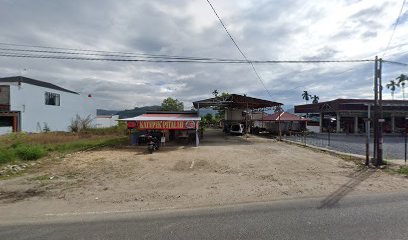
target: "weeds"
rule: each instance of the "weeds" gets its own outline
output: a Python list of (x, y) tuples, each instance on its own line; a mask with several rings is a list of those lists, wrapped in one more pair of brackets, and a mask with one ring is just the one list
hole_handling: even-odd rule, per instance
[(401, 174), (406, 175), (408, 176), (408, 166), (402, 166), (396, 171)]
[(66, 153), (86, 150), (92, 148), (97, 148), (107, 146), (114, 146), (124, 144), (128, 141), (124, 135), (121, 127), (113, 127), (115, 128), (103, 129), (89, 129), (85, 132), (77, 133), (54, 132), (33, 134), (20, 133), (10, 134), (9, 135), (0, 137), (0, 164), (11, 163), (19, 160), (26, 161), (39, 159), (53, 152)]

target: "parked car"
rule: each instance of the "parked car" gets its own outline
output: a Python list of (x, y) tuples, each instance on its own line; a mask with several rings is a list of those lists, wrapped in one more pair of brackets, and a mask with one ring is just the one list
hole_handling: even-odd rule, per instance
[(232, 124), (230, 130), (231, 135), (243, 135), (245, 133), (245, 129), (244, 124)]

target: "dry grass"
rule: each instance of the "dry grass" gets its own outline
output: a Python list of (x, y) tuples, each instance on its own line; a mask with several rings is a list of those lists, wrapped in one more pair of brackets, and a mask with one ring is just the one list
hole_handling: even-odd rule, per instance
[(77, 133), (55, 132), (29, 134), (25, 133), (17, 133), (4, 136), (0, 136), (0, 164), (12, 162), (16, 160), (34, 160), (47, 155), (51, 152), (58, 152), (65, 153), (75, 151), (79, 151), (91, 148), (116, 145), (126, 143), (126, 138), (122, 131), (123, 129), (119, 127), (114, 128), (106, 129), (91, 129), (88, 131)]

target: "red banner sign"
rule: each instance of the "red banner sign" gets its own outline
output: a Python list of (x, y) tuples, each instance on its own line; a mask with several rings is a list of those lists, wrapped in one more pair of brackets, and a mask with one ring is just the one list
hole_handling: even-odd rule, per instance
[(127, 123), (128, 128), (136, 128), (136, 127), (141, 130), (170, 130), (195, 129), (196, 125), (195, 121), (166, 121), (159, 120), (155, 121), (140, 121), (136, 122), (132, 121)]

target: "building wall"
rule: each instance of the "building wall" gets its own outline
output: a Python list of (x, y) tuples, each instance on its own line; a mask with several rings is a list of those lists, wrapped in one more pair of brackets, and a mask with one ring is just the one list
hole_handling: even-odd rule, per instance
[(311, 126), (307, 125), (307, 130), (311, 132), (320, 133), (320, 126)]
[(243, 115), (243, 110), (237, 109), (227, 109), (225, 112), (225, 120), (228, 121), (233, 121), (240, 122), (245, 120), (245, 117)]
[(9, 105), (9, 101), (10, 87), (7, 85), (0, 85), (0, 104)]
[[(21, 115), (20, 123), (21, 125), (21, 131), (28, 132), (40, 132), (46, 123), (51, 131), (67, 131), (72, 119), (78, 114), (82, 118), (89, 116), (93, 119), (96, 117), (96, 108), (93, 99), (86, 96), (50, 89), (29, 84), (21, 83), (21, 86), (15, 83), (10, 83), (10, 111), (19, 111)], [(46, 105), (45, 102), (45, 92), (60, 94), (60, 106)]]
[(0, 127), (0, 135), (8, 134), (13, 132), (13, 128), (11, 127)]
[(119, 115), (112, 115), (114, 116), (109, 116), (97, 117), (96, 120), (96, 127), (99, 128), (106, 128), (111, 127), (119, 125), (118, 124)]

